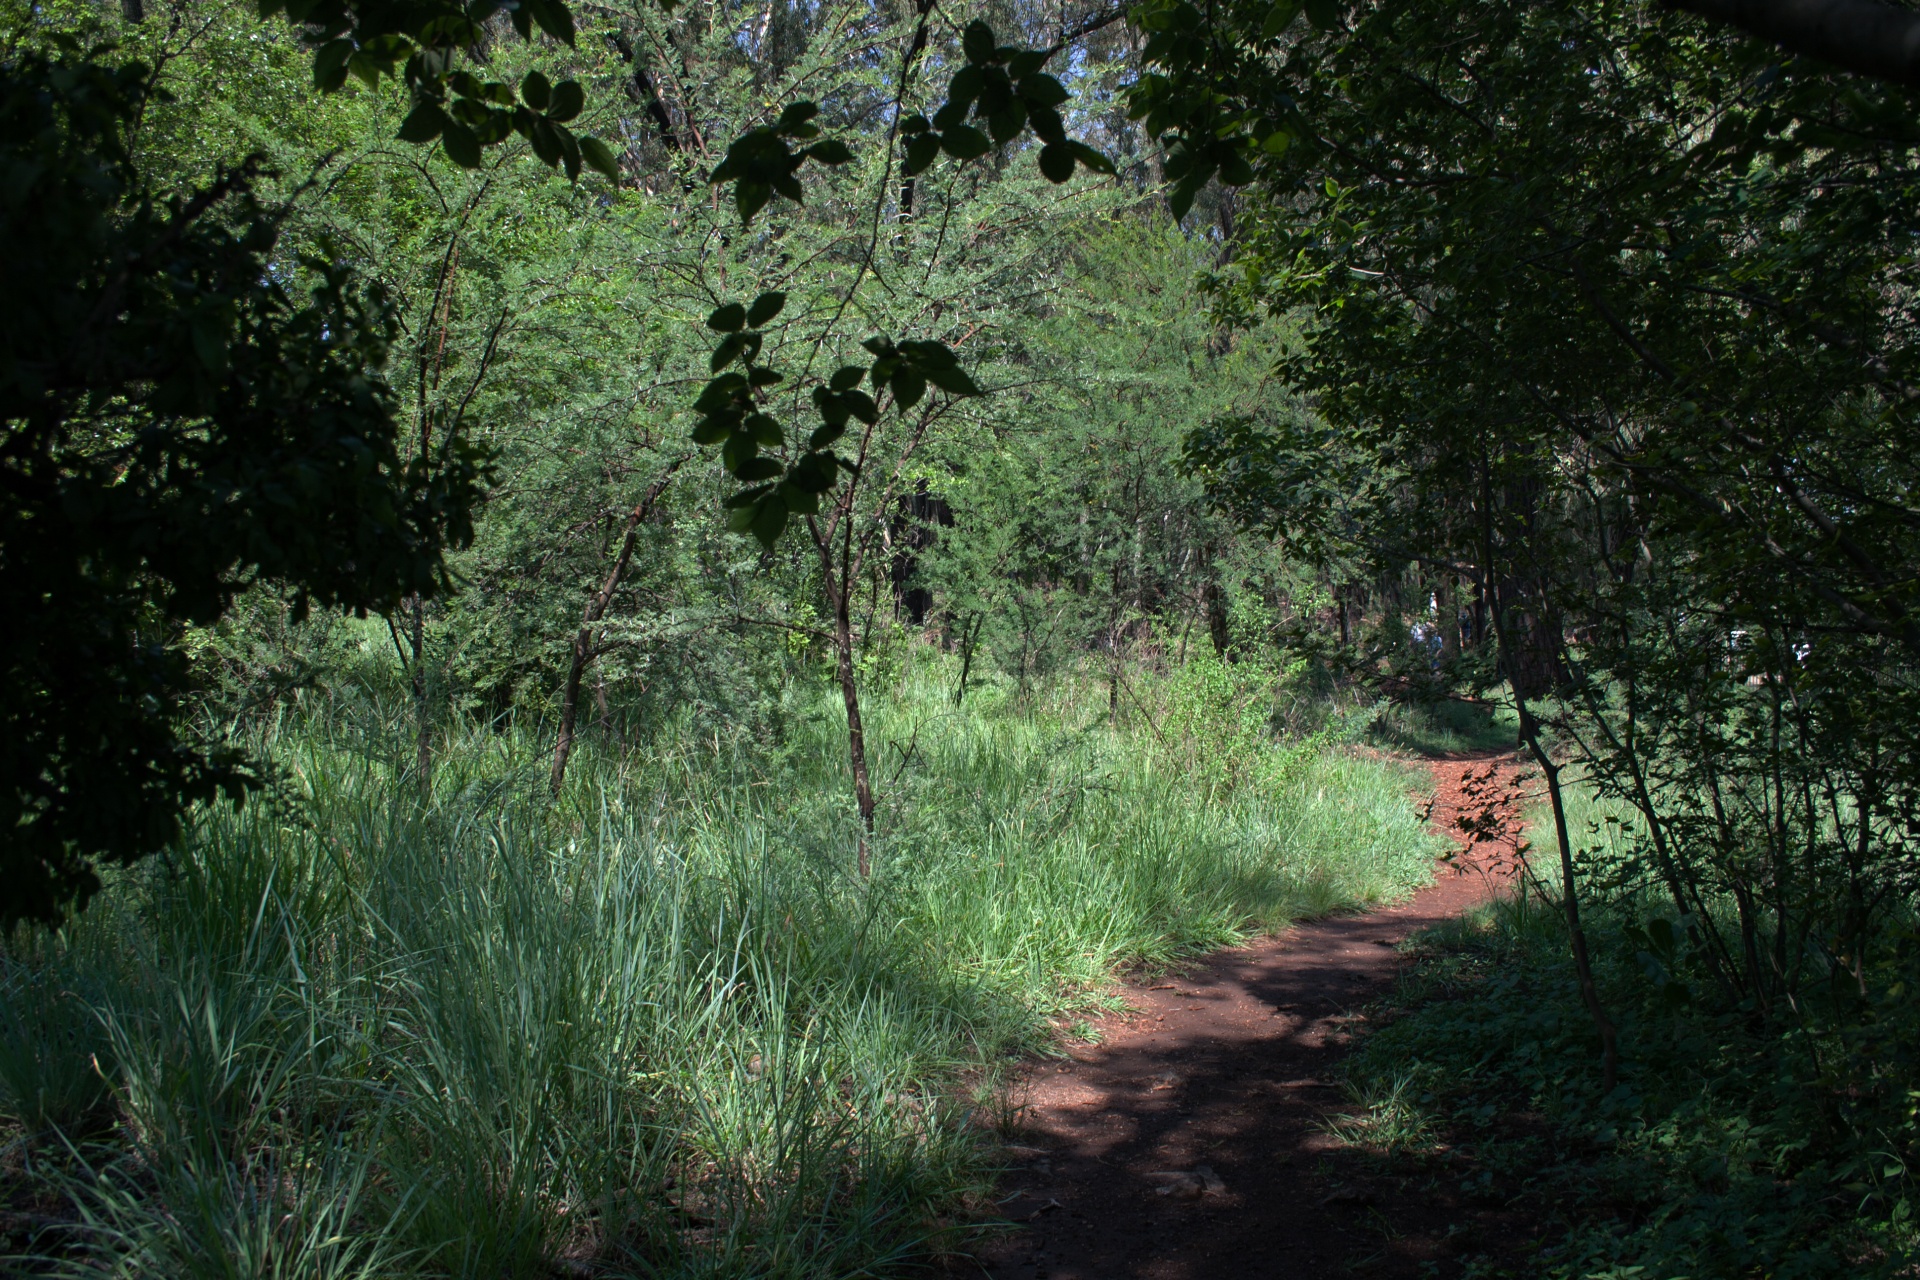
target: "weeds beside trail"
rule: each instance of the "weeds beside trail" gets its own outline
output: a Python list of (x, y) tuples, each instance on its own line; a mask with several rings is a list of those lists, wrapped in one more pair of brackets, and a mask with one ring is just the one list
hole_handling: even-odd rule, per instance
[[(1915, 1065), (1920, 1059), (1920, 1022), (1911, 999), (1920, 975), (1911, 914), (1893, 926), (1906, 941), (1858, 978), (1844, 971), (1806, 989), (1791, 1021), (1764, 1022), (1752, 1009), (1718, 1005), (1690, 959), (1688, 935), (1656, 895), (1618, 891), (1590, 913), (1601, 992), (1620, 1027), (1621, 1077), (1613, 1092), (1602, 1092), (1597, 1040), (1580, 998), (1557, 906), (1517, 895), (1423, 937), (1412, 969), (1346, 1071), (1357, 1114), (1334, 1125), (1337, 1136), (1374, 1155), (1395, 1178), (1414, 1178), (1426, 1197), (1515, 1212), (1529, 1227), (1500, 1239), (1476, 1238), (1464, 1212), (1453, 1248), (1461, 1276), (1538, 1276), (1551, 1280), (1736, 1280), (1747, 1277), (1911, 1276), (1920, 1252), (1913, 1153), (1920, 1144)], [(1570, 824), (1596, 860), (1631, 836), (1620, 812), (1577, 787), (1570, 792)]]
[(565, 1259), (607, 1275), (818, 1277), (882, 1273), (953, 1242), (955, 1215), (985, 1183), (997, 1072), (1010, 1056), (1040, 1044), (1119, 967), (1159, 963), (1312, 913), (1395, 897), (1424, 878), (1430, 850), (1397, 767), (1324, 748), (1241, 782), (1198, 788), (1147, 735), (1114, 731), (1065, 707), (1043, 716), (911, 691), (874, 707), (869, 733), (884, 786), (873, 881), (858, 883), (832, 704), (800, 699), (777, 750), (670, 741), (664, 749), (578, 759), (559, 805), (545, 801), (543, 740), (477, 729), (443, 746), (430, 800), (405, 772), (406, 734), (364, 706), (280, 729), (268, 744), (292, 792), (281, 805), (209, 812), (184, 848), (114, 887), (62, 936), (14, 945), (0, 1010), (0, 1085), (16, 1131), (7, 1155), (14, 1268), (77, 1276), (547, 1276)]

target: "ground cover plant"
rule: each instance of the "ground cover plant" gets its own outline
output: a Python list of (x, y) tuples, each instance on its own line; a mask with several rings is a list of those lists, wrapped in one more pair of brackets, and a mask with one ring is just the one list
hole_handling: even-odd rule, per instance
[[(1551, 874), (1531, 891), (1513, 890), (1484, 909), (1416, 940), (1413, 966), (1344, 1074), (1355, 1108), (1333, 1131), (1399, 1173), (1476, 1204), (1505, 1206), (1529, 1225), (1512, 1240), (1464, 1237), (1456, 1242), (1464, 1274), (1575, 1277), (1908, 1275), (1920, 1248), (1913, 1217), (1916, 1192), (1913, 1066), (1920, 1028), (1908, 997), (1915, 979), (1910, 921), (1893, 921), (1879, 959), (1862, 979), (1838, 966), (1799, 996), (1794, 1020), (1784, 1025), (1716, 1002), (1685, 927), (1656, 895), (1631, 893), (1605, 899), (1589, 914), (1599, 986), (1619, 1029), (1619, 1082), (1609, 1090), (1595, 1064), (1601, 1048), (1583, 1003)], [(1619, 842), (1626, 813), (1580, 786), (1570, 791), (1569, 816), (1595, 845)], [(1537, 804), (1529, 818), (1536, 828), (1552, 818)]]
[[(1525, 750), (1545, 787), (1528, 906), (1461, 944), (1462, 1000), (1422, 1007), (1403, 1033), (1476, 1079), (1539, 1093), (1537, 1129), (1612, 1151), (1543, 1182), (1569, 1227), (1540, 1264), (1578, 1273), (1897, 1267), (1906, 1242), (1903, 987), (1919, 885), (1920, 345), (1911, 342), (1920, 189), (1908, 8), (1875, 0), (1006, 2), (535, 0), (0, 0), (0, 222), (22, 250), (1, 257), (0, 472), (0, 588), (9, 618), (0, 735), (0, 922), (10, 933), (0, 1072), (15, 1120), (16, 1245), (58, 1270), (502, 1274), (569, 1262), (730, 1274), (884, 1272), (947, 1247), (983, 1173), (973, 1141), (1005, 1055), (1042, 1045), (1113, 972), (1405, 887), (1424, 856), (1388, 752)], [(1410, 1150), (1467, 1103), (1406, 1068), (1357, 1131)], [(1589, 1031), (1567, 1023), (1566, 964)]]
[(669, 734), (625, 755), (583, 751), (558, 802), (548, 801), (546, 737), (476, 725), (444, 738), (430, 796), (414, 787), (403, 678), (289, 713), (254, 745), (280, 765), (285, 803), (206, 812), (167, 859), (124, 875), (66, 932), (18, 941), (5, 958), (0, 1048), (15, 1262), (24, 1272), (68, 1275), (544, 1275), (571, 1261), (603, 1274), (819, 1276), (882, 1272), (961, 1244), (990, 1176), (999, 1071), (1067, 1029), (1118, 967), (1156, 965), (1298, 917), (1396, 897), (1423, 880), (1431, 853), (1397, 766), (1319, 744), (1277, 773), (1198, 788), (1149, 730), (1109, 726), (1101, 684), (1061, 682), (1045, 704), (1017, 704), (1003, 681), (951, 705), (952, 659), (911, 654), (892, 695), (873, 699), (872, 731), (888, 776), (866, 881), (852, 864), (862, 827), (846, 796), (836, 703), (823, 679), (793, 690), (785, 741), (755, 748)]

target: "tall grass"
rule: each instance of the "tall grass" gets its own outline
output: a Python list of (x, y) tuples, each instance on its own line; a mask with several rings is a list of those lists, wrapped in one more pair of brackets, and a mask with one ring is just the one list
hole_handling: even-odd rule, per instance
[(408, 772), (404, 718), (367, 705), (282, 724), (262, 738), (288, 785), (281, 803), (206, 812), (189, 842), (115, 886), (62, 936), (15, 940), (0, 985), (0, 1101), (17, 1128), (11, 1167), (44, 1211), (19, 1266), (67, 1276), (545, 1276), (560, 1268), (593, 1275), (813, 1277), (887, 1273), (957, 1244), (987, 1178), (996, 1071), (1126, 966), (1152, 965), (1311, 913), (1389, 898), (1420, 881), (1431, 853), (1394, 766), (1324, 750), (1273, 785), (1201, 795), (1142, 735), (981, 700), (956, 712), (938, 689), (912, 681), (871, 708), (869, 730), (883, 796), (872, 881), (855, 878), (840, 722), (829, 699), (797, 693), (783, 742), (739, 749), (664, 734), (649, 751), (583, 753), (558, 804), (545, 798), (543, 740), (517, 730), (443, 734), (431, 795)]

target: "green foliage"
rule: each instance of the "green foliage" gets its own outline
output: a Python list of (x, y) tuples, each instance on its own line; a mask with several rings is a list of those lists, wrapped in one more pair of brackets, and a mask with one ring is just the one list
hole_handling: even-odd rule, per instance
[(458, 64), (469, 58), (484, 67), (484, 59), (474, 56), (494, 35), (501, 12), (522, 41), (531, 40), (536, 26), (547, 36), (570, 47), (576, 38), (573, 10), (562, 0), (518, 0), (513, 5), (456, 3), (451, 0), (255, 0), (262, 20), (282, 16), (312, 51), (313, 84), (324, 93), (338, 92), (352, 78), (375, 90), (385, 78), (398, 78), (413, 104), (396, 133), (400, 141), (419, 145), (439, 139), (447, 159), (466, 169), (480, 168), (485, 150), (518, 133), (542, 162), (577, 180), (583, 163), (614, 179), (619, 174), (613, 151), (600, 139), (577, 136), (569, 126), (584, 108), (587, 94), (576, 79), (553, 82), (538, 69), (527, 72), (516, 87), (506, 80), (485, 80)]
[(386, 298), (345, 267), (283, 248), (281, 216), (258, 198), (259, 161), (222, 169), (204, 186), (170, 195), (141, 172), (120, 134), (146, 105), (148, 72), (136, 63), (114, 72), (82, 58), (27, 55), (0, 66), (7, 188), (1, 231), (34, 252), (8, 255), (1, 388), (7, 501), (0, 566), (0, 603), (19, 620), (6, 642), (5, 761), (0, 797), (5, 888), (0, 921), (54, 920), (97, 889), (94, 861), (128, 862), (170, 841), (186, 806), (222, 793), (237, 800), (256, 780), (239, 755), (193, 742), (177, 723), (190, 672), (171, 640), (181, 625), (214, 622), (250, 582), (273, 583), (303, 614), (310, 605), (366, 611), (446, 588), (445, 552), (468, 541), (485, 470), (485, 454), (453, 432), (432, 452), (404, 458), (393, 393), (382, 372), (396, 330)]
[[(874, 705), (871, 729), (897, 779), (877, 823), (875, 878), (855, 882), (843, 854), (859, 829), (837, 798), (838, 707), (801, 688), (782, 747), (721, 747), (667, 732), (625, 758), (588, 752), (550, 808), (542, 738), (475, 728), (447, 746), (429, 799), (408, 784), (403, 725), (347, 700), (284, 725), (261, 745), (299, 792), (301, 822), (266, 807), (209, 810), (169, 863), (130, 870), (65, 935), (22, 940), (0, 966), (0, 1106), (19, 1123), (60, 1128), (33, 1136), (31, 1174), (79, 1215), (74, 1230), (48, 1229), (30, 1250), (62, 1274), (547, 1275), (564, 1259), (618, 1275), (836, 1275), (896, 1268), (958, 1243), (946, 1216), (984, 1185), (989, 1156), (978, 1129), (1006, 1055), (1044, 1044), (1056, 1021), (1086, 1009), (1117, 966), (1158, 965), (1304, 913), (1397, 896), (1425, 876), (1429, 850), (1394, 766), (1324, 753), (1285, 787), (1198, 791), (1151, 737), (1111, 731), (1077, 685), (1058, 686), (1050, 713), (1033, 717), (990, 695), (955, 713), (938, 654), (916, 649), (897, 699)], [(50, 1097), (57, 1079), (92, 1081), (92, 1096)]]
[[(1089, 647), (1104, 652), (1115, 669), (1137, 657), (1178, 665), (1199, 645), (1226, 647), (1238, 640), (1254, 655), (1270, 641), (1257, 621), (1279, 595), (1259, 547), (1238, 539), (1208, 511), (1202, 486), (1176, 468), (1182, 437), (1228, 406), (1289, 413), (1292, 398), (1264, 374), (1284, 330), (1277, 325), (1236, 334), (1191, 307), (1191, 290), (1211, 259), (1204, 245), (1168, 226), (1075, 224), (1073, 250), (1052, 275), (1047, 311), (1016, 329), (995, 375), (1013, 390), (994, 405), (989, 431), (934, 450), (927, 486), (948, 505), (953, 523), (928, 529), (932, 543), (918, 570), (952, 619), (948, 631), (958, 648), (1011, 675), (1021, 689), (1049, 678)], [(1112, 700), (1125, 699), (1115, 675)]]
[[(1539, 763), (1579, 759), (1610, 798), (1636, 809), (1638, 838), (1607, 859), (1563, 872), (1603, 893), (1658, 890), (1695, 934), (1715, 1001), (1785, 1021), (1802, 985), (1831, 962), (1857, 968), (1889, 939), (1876, 922), (1911, 894), (1920, 763), (1913, 735), (1911, 591), (1920, 551), (1909, 509), (1918, 418), (1903, 391), (1915, 332), (1901, 304), (1909, 227), (1920, 212), (1910, 103), (1901, 90), (1857, 83), (1675, 15), (1626, 4), (1585, 9), (1442, 4), (1350, 14), (1351, 27), (1302, 39), (1236, 82), (1250, 109), (1286, 104), (1313, 124), (1317, 139), (1261, 161), (1261, 192), (1229, 307), (1311, 316), (1278, 367), (1309, 396), (1316, 418), (1224, 417), (1191, 439), (1187, 458), (1235, 520), (1274, 531), (1329, 571), (1401, 586), (1400, 609), (1427, 601), (1441, 641), (1428, 674), (1403, 640), (1363, 656), (1379, 675), (1415, 695), (1507, 687)], [(1448, 637), (1461, 586), (1469, 586), (1478, 648), (1499, 661), (1469, 662)]]
[(1913, 1229), (1915, 1131), (1907, 1057), (1920, 1030), (1905, 995), (1914, 979), (1908, 943), (1859, 990), (1848, 980), (1808, 992), (1795, 1025), (1776, 1025), (1671, 999), (1663, 966), (1647, 947), (1650, 933), (1689, 945), (1652, 901), (1625, 902), (1589, 921), (1608, 1005), (1620, 1023), (1624, 1053), (1619, 1087), (1604, 1095), (1590, 1066), (1597, 1048), (1566, 950), (1563, 921), (1554, 907), (1513, 899), (1428, 938), (1400, 999), (1406, 1009), (1368, 1039), (1347, 1070), (1361, 1113), (1338, 1128), (1349, 1142), (1401, 1156), (1428, 1175), (1483, 1203), (1518, 1203), (1539, 1225), (1526, 1241), (1495, 1252), (1480, 1265), (1557, 1278), (1645, 1275), (1709, 1277), (1898, 1275), (1909, 1269), (1920, 1242)]

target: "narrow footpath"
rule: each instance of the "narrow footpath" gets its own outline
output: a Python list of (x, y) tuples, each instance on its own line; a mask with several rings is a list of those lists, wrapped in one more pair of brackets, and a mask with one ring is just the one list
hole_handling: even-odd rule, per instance
[[(1412, 934), (1468, 910), (1494, 892), (1507, 869), (1498, 826), (1517, 831), (1513, 804), (1489, 805), (1489, 791), (1510, 792), (1521, 762), (1509, 753), (1478, 753), (1433, 761), (1433, 824), (1463, 845), (1430, 886), (1394, 908), (1297, 925), (1282, 935), (1206, 957), (1181, 974), (1121, 990), (1127, 1008), (1095, 1023), (1101, 1042), (1074, 1048), (1069, 1059), (1031, 1063), (1015, 1100), (1024, 1106), (997, 1197), (999, 1214), (1020, 1225), (956, 1266), (955, 1273), (1001, 1280), (1225, 1280), (1359, 1275), (1413, 1278), (1461, 1246), (1502, 1232), (1504, 1211), (1462, 1203), (1428, 1177), (1406, 1178), (1331, 1137), (1323, 1126), (1345, 1101), (1329, 1077), (1354, 1036), (1362, 1007), (1386, 992), (1405, 960), (1395, 948)], [(1470, 841), (1455, 826), (1461, 813), (1478, 816), (1490, 840)]]

